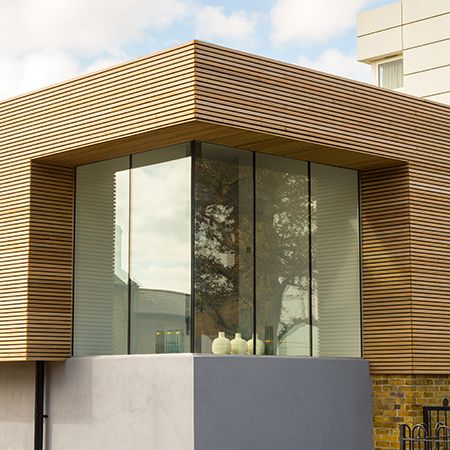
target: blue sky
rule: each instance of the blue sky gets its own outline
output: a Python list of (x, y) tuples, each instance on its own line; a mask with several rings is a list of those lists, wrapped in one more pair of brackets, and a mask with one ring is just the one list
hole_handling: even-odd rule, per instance
[(244, 1), (176, 0), (0, 0), (0, 98), (6, 98), (95, 70), (185, 42), (195, 38), (364, 81), (370, 82), (370, 70), (368, 66), (356, 62), (356, 13), (392, 2), (392, 0), (250, 0)]

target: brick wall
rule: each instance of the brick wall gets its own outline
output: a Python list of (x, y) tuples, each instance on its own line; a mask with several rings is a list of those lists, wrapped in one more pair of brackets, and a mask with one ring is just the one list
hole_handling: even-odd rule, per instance
[(411, 425), (422, 422), (422, 406), (435, 406), (442, 405), (443, 398), (450, 397), (450, 375), (372, 375), (373, 389), (374, 448), (376, 450), (399, 450), (399, 424), (404, 423)]

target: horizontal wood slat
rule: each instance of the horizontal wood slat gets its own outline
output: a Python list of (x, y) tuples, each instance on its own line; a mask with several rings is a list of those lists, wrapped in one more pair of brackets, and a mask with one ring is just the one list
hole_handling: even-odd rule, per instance
[(411, 208), (412, 224), (411, 229), (413, 273), (412, 277), (413, 311), (412, 331), (413, 335), (413, 356), (414, 372), (419, 373), (448, 373), (450, 364), (450, 170), (435, 170), (439, 167), (427, 167), (415, 165), (411, 167)]
[(430, 155), (447, 164), (450, 151), (448, 144), (450, 137), (450, 109), (447, 105), (436, 104), (376, 87), (339, 78), (291, 65), (206, 44), (198, 45), (196, 56), (196, 73), (197, 117), (203, 119), (254, 130), (262, 128), (267, 132), (279, 135), (294, 135), (318, 143), (328, 144), (331, 140), (334, 146), (395, 158), (429, 162)]
[[(0, 174), (0, 358), (5, 360), (25, 359), (27, 350), (27, 338), (28, 318), (27, 314), (28, 294), (29, 230), (29, 194), (30, 162), (22, 161), (20, 165), (16, 165), (6, 177), (3, 170)], [(0, 157), (3, 161), (6, 157), (1, 151)], [(0, 167), (6, 169), (2, 160)]]
[(5, 151), (12, 149), (22, 157), (35, 158), (112, 139), (154, 129), (166, 124), (193, 118), (194, 108), (194, 50), (192, 45), (187, 45), (168, 51), (163, 55), (158, 54), (123, 65), (109, 71), (103, 71), (11, 100), (0, 102), (0, 148)]
[(361, 172), (361, 212), (363, 280), (363, 342), (364, 356), (370, 360), (372, 372), (387, 371), (391, 373), (409, 373), (413, 370), (412, 357), (412, 305), (410, 233), (409, 171), (405, 165), (391, 168)]
[(53, 359), (63, 359), (69, 357), (71, 353), (72, 308), (72, 263), (74, 178), (74, 169), (33, 162), (31, 170), (30, 237), (28, 291), (28, 328), (27, 351), (29, 360), (51, 357)]

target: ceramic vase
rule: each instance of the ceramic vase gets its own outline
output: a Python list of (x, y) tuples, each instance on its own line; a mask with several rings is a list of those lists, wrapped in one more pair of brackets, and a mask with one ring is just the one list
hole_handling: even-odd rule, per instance
[[(264, 353), (264, 343), (263, 341), (259, 339), (258, 334), (256, 334), (256, 355), (263, 355)], [(248, 353), (249, 355), (253, 355), (253, 334), (251, 339), (247, 342)]]
[(212, 347), (212, 353), (216, 355), (223, 355), (230, 354), (231, 350), (231, 344), (229, 339), (225, 337), (225, 332), (219, 332), (217, 338), (213, 340)]
[(247, 355), (248, 348), (247, 346), (247, 342), (241, 337), (241, 333), (235, 333), (235, 337), (231, 342), (231, 354), (238, 355)]

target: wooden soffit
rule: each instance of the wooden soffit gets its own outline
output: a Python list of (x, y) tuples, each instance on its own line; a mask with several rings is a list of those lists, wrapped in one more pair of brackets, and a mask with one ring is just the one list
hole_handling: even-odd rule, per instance
[(317, 144), (312, 142), (301, 141), (280, 136), (212, 123), (200, 120), (193, 120), (179, 124), (92, 145), (46, 156), (36, 160), (56, 165), (72, 167), (150, 150), (194, 140), (255, 151), (286, 157), (360, 170), (364, 170), (398, 165), (404, 163), (402, 160), (376, 156), (340, 148)]

